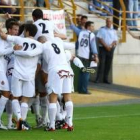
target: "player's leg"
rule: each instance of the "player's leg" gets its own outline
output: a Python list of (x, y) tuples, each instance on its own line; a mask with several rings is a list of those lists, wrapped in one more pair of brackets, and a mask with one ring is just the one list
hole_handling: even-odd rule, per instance
[(40, 93), (40, 102), (42, 117), (42, 125), (47, 125), (48, 119), (48, 108), (49, 102), (47, 98), (47, 94), (44, 92), (42, 93)]
[(8, 123), (7, 128), (10, 129), (16, 129), (16, 128), (12, 121), (13, 114), (12, 103), (12, 95), (10, 95), (10, 99), (8, 101), (6, 105), (6, 111), (8, 119)]
[(68, 125), (67, 131), (68, 129), (68, 131), (72, 131), (73, 129), (73, 120), (72, 122), (73, 118), (73, 103), (71, 97), (71, 86), (72, 88), (71, 83), (71, 78), (69, 77), (70, 78), (66, 78), (64, 79), (63, 88), (63, 95), (65, 104), (66, 116), (66, 122)]
[[(11, 87), (12, 71), (9, 72), (8, 70), (7, 75), (8, 80), (9, 84), (10, 92), (10, 97), (6, 105), (6, 111), (8, 119), (8, 123), (7, 128), (10, 129), (16, 129), (16, 128), (13, 122), (12, 121), (13, 114), (12, 101)], [(13, 69), (12, 68), (12, 70), (13, 70)]]
[(18, 119), (18, 127), (17, 125), (18, 130), (29, 130), (30, 128), (29, 124), (26, 122), (27, 115), (28, 111), (28, 106), (29, 98), (33, 97), (35, 94), (35, 84), (34, 80), (30, 81), (22, 81), (22, 89), (21, 87), (22, 91), (21, 106), (21, 117), (22, 118)]
[(9, 89), (9, 85), (8, 80), (5, 74), (6, 73), (0, 73), (0, 89), (2, 94), (0, 100), (0, 129), (8, 129), (2, 124), (1, 119), (2, 115), (7, 102), (9, 100), (10, 94)]
[(53, 93), (52, 92), (49, 96), (49, 101), (48, 114), (50, 122), (49, 129), (50, 131), (55, 130), (55, 124), (57, 109), (57, 104), (56, 106), (57, 98), (57, 94)]
[(57, 100), (57, 93), (62, 93), (62, 86), (61, 86), (63, 81), (62, 80), (57, 73), (57, 71), (53, 70), (49, 72), (48, 77), (48, 82), (45, 86), (49, 97), (49, 99), (48, 114), (50, 122), (49, 129), (46, 131), (54, 131), (55, 129), (55, 124), (57, 109), (57, 104), (56, 106)]
[(37, 125), (38, 128), (38, 124), (39, 126), (42, 122), (42, 116), (40, 114), (40, 101), (39, 97), (40, 98), (38, 93), (35, 97), (29, 98), (28, 106), (30, 109), (32, 105), (33, 109), (34, 112)]
[(19, 79), (13, 76), (12, 75), (11, 84), (11, 88), (12, 100), (12, 104), (13, 112), (15, 115), (17, 119), (18, 122), (21, 118), (21, 109), (19, 101), (19, 98), (22, 94), (22, 80)]
[(40, 94), (40, 103), (42, 115), (42, 123), (43, 125), (47, 125), (48, 120), (49, 122), (48, 115), (48, 108), (49, 102), (47, 96), (46, 88), (45, 87), (45, 83), (47, 83), (48, 78), (48, 74), (45, 73), (41, 70), (39, 74), (38, 90), (38, 91)]
[(62, 107), (61, 106), (61, 102), (62, 98), (59, 98), (57, 102), (57, 109), (56, 120), (55, 125), (56, 129), (60, 129), (64, 127), (63, 126), (65, 125), (65, 117), (63, 115), (64, 108)]
[(36, 118), (37, 127), (39, 127), (42, 123), (42, 116), (40, 110), (40, 95), (38, 95), (40, 94), (36, 95), (34, 102), (32, 106), (33, 106), (33, 108)]
[(57, 121), (61, 121), (63, 118), (61, 111), (61, 107), (59, 101), (57, 101), (57, 110), (56, 119)]
[(23, 92), (21, 102), (21, 116), (22, 120), (26, 120), (28, 111), (28, 106), (29, 98), (31, 98), (35, 96), (35, 81), (33, 80), (31, 81), (23, 81), (23, 86), (22, 84)]

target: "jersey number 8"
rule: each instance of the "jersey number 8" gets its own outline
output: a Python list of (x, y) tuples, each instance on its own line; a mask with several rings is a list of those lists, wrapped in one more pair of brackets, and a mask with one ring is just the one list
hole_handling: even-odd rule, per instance
[(57, 45), (53, 43), (51, 44), (56, 54), (60, 54), (60, 50), (57, 46)]

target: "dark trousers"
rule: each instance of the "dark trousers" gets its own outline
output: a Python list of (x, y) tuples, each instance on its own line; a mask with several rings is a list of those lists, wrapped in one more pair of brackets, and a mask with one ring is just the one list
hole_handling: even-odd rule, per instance
[[(78, 92), (81, 93), (86, 93), (84, 94), (88, 93), (88, 89), (87, 89), (90, 76), (90, 74), (89, 73), (80, 71), (79, 73), (78, 84)], [(85, 67), (89, 67), (90, 61), (80, 58), (79, 58), (82, 62)]]
[[(117, 9), (118, 10), (122, 9), (121, 8), (121, 6), (119, 0), (113, 0), (113, 8)], [(117, 31), (119, 24), (119, 19), (118, 19), (114, 17), (113, 18), (113, 23), (117, 24), (118, 26), (114, 25), (113, 24), (114, 28), (115, 29), (116, 29)], [(120, 13), (114, 10), (113, 11), (113, 15), (117, 17), (119, 17)], [(124, 0), (124, 2), (127, 12), (128, 10), (128, 0)], [(128, 14), (126, 14), (126, 17), (128, 17)]]
[(101, 80), (101, 76), (103, 76), (103, 81), (108, 81), (108, 78), (109, 72), (111, 68), (113, 57), (115, 47), (114, 49), (113, 47), (111, 51), (107, 51), (104, 47), (99, 47), (99, 64), (97, 74), (96, 81), (100, 81)]

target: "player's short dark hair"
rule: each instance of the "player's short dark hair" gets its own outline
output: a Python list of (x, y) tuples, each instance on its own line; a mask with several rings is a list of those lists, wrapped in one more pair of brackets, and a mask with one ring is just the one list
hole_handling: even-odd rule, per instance
[(82, 15), (81, 17), (81, 21), (83, 19), (88, 19), (88, 17), (84, 15)]
[(29, 32), (29, 36), (35, 37), (33, 36), (35, 36), (37, 32), (37, 29), (36, 25), (32, 24), (25, 24), (24, 29)]
[(24, 23), (19, 26), (19, 30), (18, 35), (21, 35), (22, 34), (24, 30), (25, 24)]
[(36, 18), (37, 19), (43, 19), (43, 11), (40, 9), (36, 9), (32, 12), (32, 16)]
[(9, 25), (11, 25), (8, 23), (13, 22), (18, 22), (18, 20), (14, 18), (10, 18), (5, 21), (5, 26), (7, 30), (9, 29)]
[(12, 29), (14, 25), (15, 26), (19, 26), (19, 23), (16, 21), (12, 21), (8, 23), (7, 26), (7, 30), (10, 29)]
[(90, 25), (95, 23), (91, 21), (87, 21), (85, 24), (85, 29), (86, 29), (90, 26), (92, 26)]
[(82, 17), (82, 14), (78, 14), (76, 15), (77, 17), (80, 16)]

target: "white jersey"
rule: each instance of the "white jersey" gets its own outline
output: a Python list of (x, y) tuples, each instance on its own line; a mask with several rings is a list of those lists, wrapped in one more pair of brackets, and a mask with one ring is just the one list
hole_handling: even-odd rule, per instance
[(37, 40), (39, 38), (37, 37), (44, 36), (48, 39), (54, 38), (54, 33), (55, 27), (53, 22), (48, 20), (38, 19), (40, 20), (35, 21), (34, 23), (37, 27), (38, 30), (34, 38)]
[(19, 79), (23, 80), (28, 81), (34, 80), (35, 76), (35, 72), (37, 67), (38, 59), (39, 56), (42, 52), (42, 44), (35, 40), (30, 38), (23, 38), (16, 36), (9, 36), (8, 34), (7, 40), (10, 41), (14, 42), (14, 43), (22, 46), (22, 48), (23, 49), (14, 51), (15, 56), (14, 65), (13, 76), (14, 76)]
[(13, 72), (14, 66), (14, 61), (15, 55), (13, 54), (10, 55), (6, 57), (9, 57), (9, 61), (7, 67), (7, 77), (11, 77)]
[[(89, 59), (90, 49), (89, 42), (90, 40), (90, 44), (92, 40), (95, 40), (95, 36), (94, 33), (92, 33), (90, 34), (90, 31), (86, 30), (84, 30), (80, 32), (78, 40), (78, 56), (86, 59)], [(89, 35), (90, 35), (90, 39), (89, 40)]]
[(59, 68), (57, 69), (65, 68), (69, 70), (68, 65), (66, 58), (66, 54), (65, 56), (63, 41), (59, 38), (54, 38), (54, 39), (43, 44), (43, 58), (47, 64), (48, 66), (48, 73), (51, 69), (55, 69)]
[(0, 37), (0, 72), (4, 72), (6, 75), (7, 67), (7, 66), (9, 59), (6, 55), (7, 55), (13, 52), (13, 47), (12, 49), (11, 43), (7, 42), (8, 41), (2, 40)]

